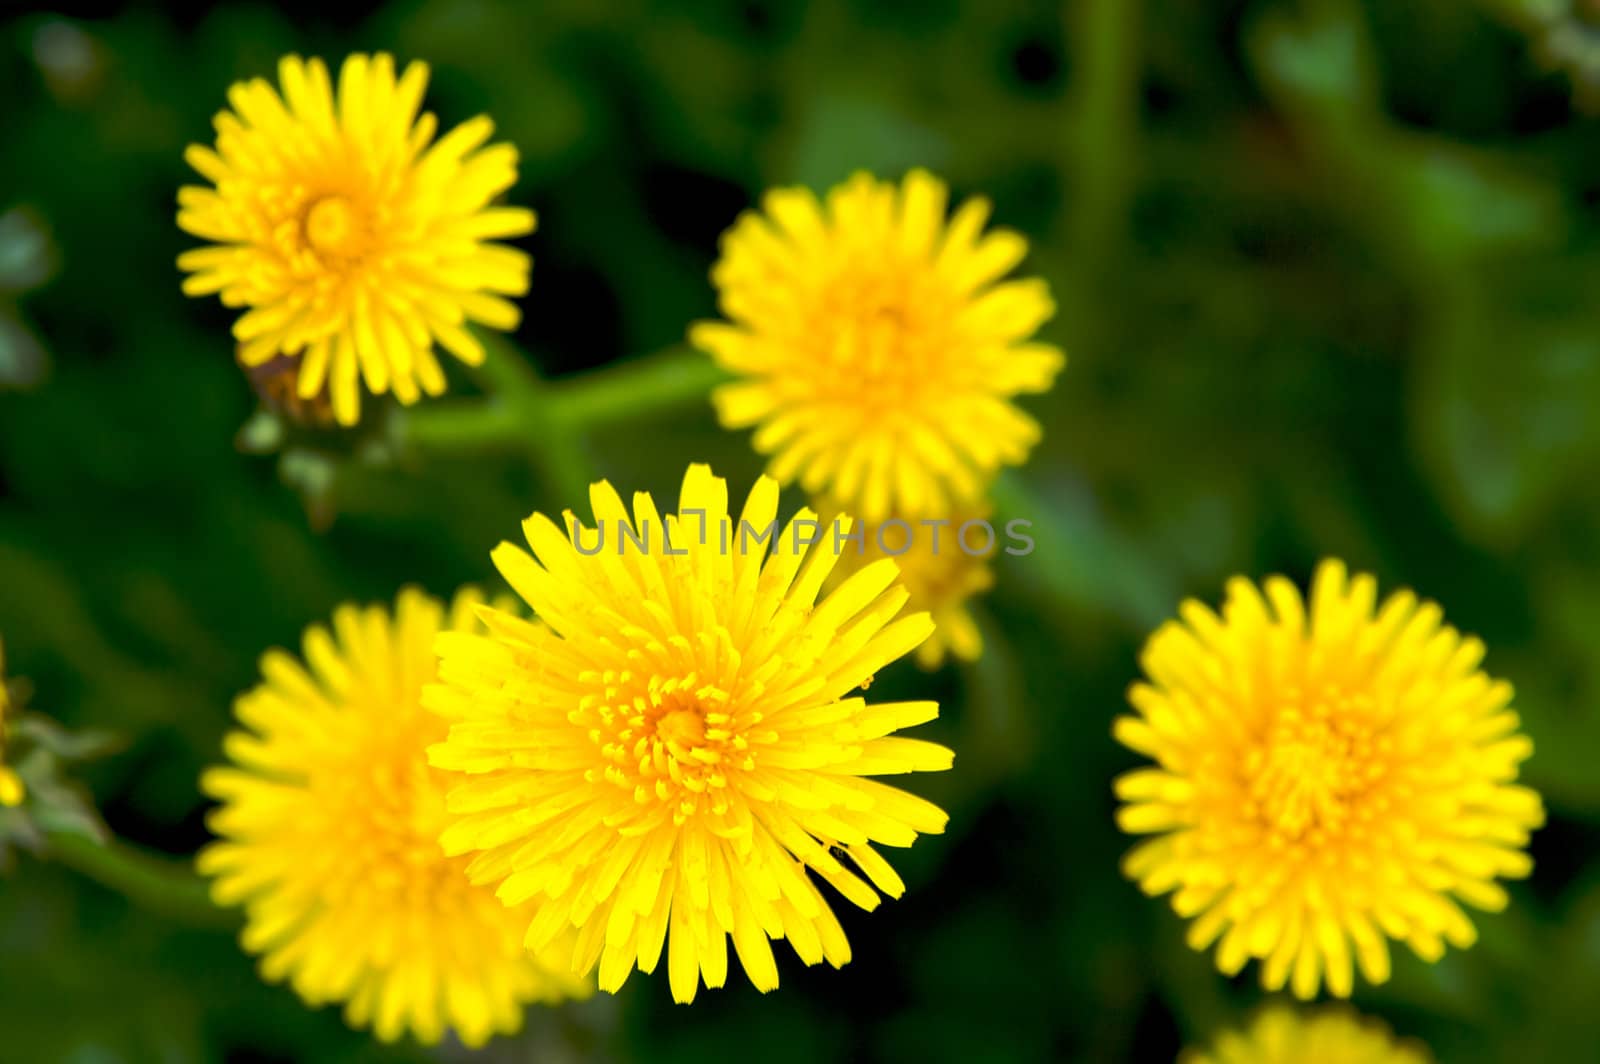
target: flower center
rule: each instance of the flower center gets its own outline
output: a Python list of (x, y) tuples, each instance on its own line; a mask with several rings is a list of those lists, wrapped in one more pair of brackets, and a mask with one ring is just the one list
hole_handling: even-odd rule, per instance
[(314, 200), (304, 217), (304, 233), (306, 241), (317, 254), (326, 260), (348, 261), (360, 258), (366, 251), (369, 241), (368, 227), (365, 219), (345, 196), (331, 195)]
[(877, 277), (850, 271), (835, 279), (824, 294), (811, 323), (819, 332), (826, 363), (824, 386), (844, 390), (854, 404), (882, 395), (903, 406), (907, 395), (919, 395), (939, 369), (937, 358), (942, 348), (942, 322), (933, 319), (927, 310), (938, 303), (923, 296), (917, 278), (900, 271), (893, 276)]
[(625, 674), (607, 692), (607, 704), (592, 707), (595, 737), (601, 743), (605, 779), (631, 791), (638, 804), (657, 802), (672, 804), (674, 820), (680, 824), (706, 804), (717, 815), (727, 810), (728, 768), (749, 768), (748, 742), (739, 732), (743, 720), (736, 723), (726, 691), (700, 684), (694, 672), (682, 677), (651, 676), (644, 684)]
[(443, 857), (437, 838), (445, 820), (444, 786), (437, 770), (427, 765), (423, 751), (429, 738), (442, 738), (442, 729), (429, 726), (420, 736), (401, 724), (387, 742), (355, 744), (344, 757), (322, 766), (315, 784), (330, 822), (328, 831), (337, 842), (339, 865), (345, 873), (331, 889), (356, 904), (398, 906), (421, 911), (430, 910), (458, 889), (456, 865)]
[(670, 750), (682, 750), (690, 756), (705, 743), (705, 718), (698, 709), (674, 709), (661, 716), (656, 723), (656, 735)]
[(1361, 818), (1360, 799), (1384, 773), (1381, 755), (1383, 743), (1374, 741), (1365, 698), (1349, 698), (1332, 691), (1328, 696), (1304, 703), (1294, 699), (1280, 709), (1267, 734), (1264, 744), (1252, 751), (1247, 767), (1251, 800), (1275, 837), (1288, 841), (1323, 841), (1330, 833), (1344, 833), (1352, 817)]

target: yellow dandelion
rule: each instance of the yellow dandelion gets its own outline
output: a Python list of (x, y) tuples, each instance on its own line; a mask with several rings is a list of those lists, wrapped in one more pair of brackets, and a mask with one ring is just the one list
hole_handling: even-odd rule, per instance
[(897, 618), (908, 597), (888, 559), (866, 568), (819, 602), (817, 594), (838, 556), (819, 542), (811, 510), (777, 526), (778, 486), (761, 477), (736, 521), (729, 515), (726, 483), (695, 464), (683, 480), (679, 512), (662, 519), (648, 493), (634, 495), (632, 518), (608, 482), (590, 489), (595, 526), (586, 530), (568, 513), (568, 533), (539, 513), (523, 524), (536, 558), (507, 543), (493, 552), (496, 565), (545, 626), (484, 610), (489, 634), (440, 636), (441, 682), (424, 697), (454, 722), (447, 740), (431, 750), (433, 764), (457, 775), (447, 803), (453, 821), (442, 837), (449, 853), (478, 852), (468, 872), (511, 905), (536, 902), (524, 941), (538, 951), (574, 928), (573, 970), (599, 969), (600, 987), (615, 992), (634, 969), (653, 972), (665, 946), (671, 993), (681, 1003), (725, 982), (728, 936), (745, 973), (762, 992), (778, 986), (778, 972), (769, 940), (786, 938), (805, 964), (848, 962), (850, 946), (816, 879), (868, 911), (905, 886), (874, 845), (909, 846), (919, 834), (942, 832), (948, 817), (935, 805), (868, 777), (951, 767), (950, 749), (891, 733), (937, 717), (935, 702), (869, 704), (851, 691), (927, 637), (933, 625), (924, 613)]
[(344, 1002), (346, 1022), (393, 1042), (408, 1029), (423, 1043), (437, 1042), (448, 1028), (473, 1047), (520, 1026), (524, 1003), (586, 995), (589, 989), (560, 965), (540, 964), (520, 944), (528, 912), (510, 909), (466, 878), (466, 859), (445, 857), (438, 843), (444, 817), (444, 779), (427, 765), (426, 745), (443, 737), (448, 724), (421, 707), (421, 688), (437, 675), (432, 643), (440, 629), (470, 630), (481, 596), (463, 590), (449, 608), (413, 588), (399, 595), (393, 615), (381, 606), (339, 608), (331, 629), (313, 625), (304, 636), (305, 667), (285, 651), (273, 650), (262, 658), (263, 683), (238, 699), (235, 711), (242, 728), (229, 734), (223, 747), (232, 765), (207, 770), (201, 787), (221, 803), (209, 822), (220, 838), (198, 858), (218, 904), (245, 906), (243, 947), (262, 956), (261, 971), (268, 981), (287, 980), (309, 1005)]
[(965, 511), (951, 518), (913, 520), (894, 517), (885, 522), (863, 526), (860, 548), (852, 543), (843, 543), (841, 560), (830, 580), (837, 582), (884, 557), (894, 558), (902, 583), (909, 594), (908, 609), (929, 612), (935, 624), (934, 633), (916, 649), (916, 662), (925, 669), (937, 669), (949, 655), (961, 661), (975, 661), (981, 654), (983, 645), (978, 626), (968, 608), (969, 601), (994, 587), (994, 575), (989, 563), (997, 548), (997, 537), (987, 521), (987, 507)]
[(229, 89), (230, 108), (216, 116), (216, 149), (192, 144), (184, 158), (215, 187), (185, 186), (179, 193), (178, 225), (214, 245), (180, 255), (186, 295), (218, 294), (226, 306), (250, 308), (233, 325), (241, 361), (250, 368), (284, 355), (298, 359), (298, 393), (306, 400), (328, 391), (339, 423), (358, 421), (360, 385), (408, 404), (445, 391), (445, 379), (434, 350), (436, 343), (467, 364), (481, 363), (485, 350), (466, 328), (469, 321), (505, 331), (516, 327), (520, 312), (505, 297), (527, 292), (531, 260), (523, 252), (490, 241), (528, 234), (536, 223), (532, 210), (489, 204), (516, 181), (517, 153), (507, 143), (485, 147), (494, 124), (480, 115), (435, 141), (437, 120), (419, 109), (428, 78), (428, 66), (414, 61), (397, 77), (391, 55), (354, 55), (344, 60), (336, 92), (324, 62), (289, 56), (279, 62), (280, 91), (259, 77)]
[(1260, 590), (1241, 577), (1231, 581), (1221, 616), (1193, 600), (1150, 638), (1141, 658), (1147, 678), (1129, 691), (1137, 715), (1119, 718), (1113, 732), (1122, 743), (1159, 763), (1118, 779), (1119, 825), (1130, 833), (1156, 835), (1127, 854), (1124, 871), (1153, 896), (1171, 891), (1174, 911), (1193, 920), (1187, 940), (1197, 950), (1217, 944), (1216, 965), (1230, 975), (1258, 957), (1264, 986), (1311, 999), (1323, 982), (1338, 997), (1352, 993), (1354, 965), (1373, 984), (1390, 977), (1389, 939), (1401, 940), (1428, 962), (1474, 942), (1477, 929), (1456, 901), (1496, 912), (1509, 900), (1497, 877), (1525, 877), (1532, 868), (1524, 846), (1544, 817), (1538, 794), (1515, 783), (1519, 764), (1533, 752), (1510, 705), (1512, 688), (1480, 671), (1484, 644), (1443, 624), (1440, 607), (1403, 590), (1378, 603), (1376, 580), (1326, 560), (1317, 571), (1308, 608), (1289, 580), (1272, 576)]
[(1411, 1040), (1399, 1041), (1381, 1021), (1359, 1017), (1346, 1008), (1330, 1007), (1303, 1014), (1280, 1005), (1264, 1009), (1246, 1031), (1229, 1031), (1218, 1037), (1210, 1052), (1189, 1052), (1180, 1057), (1180, 1064), (1431, 1064), (1432, 1056), (1423, 1046)]
[(4, 642), (0, 639), (0, 806), (14, 807), (21, 804), (26, 794), (25, 786), (19, 775), (5, 763), (6, 745), (9, 723), (8, 718), (12, 707), (5, 676)]
[(1030, 339), (1055, 310), (1046, 284), (1040, 279), (1002, 280), (1027, 253), (1025, 238), (1005, 229), (983, 232), (990, 204), (970, 199), (946, 222), (947, 187), (941, 180), (917, 169), (898, 187), (860, 172), (822, 200), (801, 188), (772, 190), (764, 200), (764, 213), (746, 212), (727, 233), (713, 275), (726, 321), (694, 325), (689, 339), (743, 379), (720, 387), (713, 396), (723, 425), (733, 429), (757, 426), (753, 446), (772, 457), (770, 473), (783, 484), (797, 479), (813, 495), (831, 494), (850, 513), (872, 523), (896, 513), (918, 516), (977, 501), (1000, 466), (1022, 462), (1040, 434), (1039, 424), (1010, 401), (1019, 394), (1047, 391), (1065, 359), (1059, 349)]

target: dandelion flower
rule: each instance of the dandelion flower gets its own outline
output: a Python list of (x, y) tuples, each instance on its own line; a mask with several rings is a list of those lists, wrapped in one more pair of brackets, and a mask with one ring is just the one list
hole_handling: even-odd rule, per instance
[(428, 77), (427, 65), (413, 61), (398, 77), (391, 55), (347, 57), (335, 87), (322, 60), (287, 56), (279, 62), (280, 91), (261, 78), (235, 84), (228, 93), (231, 108), (216, 116), (216, 148), (192, 145), (184, 158), (215, 187), (189, 186), (179, 191), (179, 226), (211, 244), (180, 255), (186, 295), (219, 294), (225, 306), (249, 308), (233, 325), (241, 361), (249, 368), (285, 355), (299, 359), (298, 391), (306, 400), (327, 391), (340, 424), (358, 421), (361, 383), (373, 394), (390, 393), (406, 405), (446, 390), (435, 344), (469, 365), (481, 363), (485, 350), (466, 328), (469, 321), (505, 331), (516, 327), (520, 312), (505, 297), (526, 293), (531, 262), (523, 252), (491, 241), (528, 234), (536, 220), (530, 210), (490, 204), (516, 181), (517, 151), (507, 143), (485, 147), (494, 127), (487, 116), (475, 117), (435, 141), (435, 116), (419, 110)]
[(523, 527), (536, 558), (506, 543), (493, 553), (500, 572), (535, 611), (543, 627), (487, 610), (488, 635), (441, 635), (441, 684), (428, 689), (428, 703), (455, 721), (431, 761), (457, 776), (446, 803), (453, 821), (442, 837), (448, 853), (477, 852), (468, 872), (510, 904), (535, 903), (524, 941), (538, 952), (575, 929), (571, 967), (581, 973), (599, 966), (599, 986), (615, 992), (634, 969), (653, 972), (665, 948), (671, 993), (681, 1003), (725, 982), (729, 936), (740, 964), (758, 990), (776, 988), (779, 976), (769, 940), (785, 938), (805, 964), (848, 962), (851, 949), (817, 879), (868, 911), (905, 886), (874, 845), (909, 846), (919, 833), (941, 832), (948, 818), (937, 806), (869, 777), (950, 768), (953, 754), (945, 747), (891, 733), (937, 717), (935, 702), (869, 704), (851, 691), (926, 639), (933, 625), (925, 613), (896, 618), (908, 598), (889, 559), (864, 569), (819, 602), (817, 594), (838, 556), (814, 540), (814, 514), (803, 509), (786, 528), (775, 524), (779, 487), (768, 477), (757, 482), (736, 524), (729, 514), (726, 484), (696, 464), (683, 480), (679, 513), (661, 518), (649, 494), (635, 494), (632, 519), (608, 482), (590, 489), (596, 527), (586, 530), (568, 513), (568, 533), (537, 513)]
[[(968, 607), (970, 601), (993, 587), (995, 577), (988, 563), (997, 546), (992, 527), (987, 524), (987, 507), (964, 512), (952, 518), (912, 521), (900, 518), (862, 528), (861, 548), (844, 543), (841, 560), (831, 579), (838, 582), (883, 557), (893, 558), (909, 596), (908, 609), (928, 612), (936, 624), (934, 633), (916, 649), (916, 661), (923, 669), (937, 669), (949, 655), (961, 661), (976, 661), (981, 654), (983, 645), (979, 629)], [(970, 524), (974, 530), (969, 537), (962, 530)]]
[(1193, 920), (1187, 940), (1197, 950), (1217, 943), (1216, 964), (1229, 975), (1257, 957), (1264, 986), (1311, 999), (1323, 983), (1337, 997), (1351, 994), (1355, 965), (1372, 984), (1390, 977), (1389, 939), (1403, 941), (1424, 960), (1437, 961), (1448, 944), (1468, 948), (1477, 930), (1457, 902), (1496, 912), (1509, 900), (1497, 878), (1526, 876), (1532, 870), (1525, 843), (1544, 818), (1539, 796), (1514, 780), (1533, 747), (1510, 707), (1511, 687), (1481, 672), (1484, 644), (1443, 624), (1439, 607), (1402, 590), (1379, 604), (1371, 575), (1348, 576), (1344, 564), (1327, 560), (1317, 570), (1308, 607), (1289, 580), (1272, 576), (1260, 590), (1242, 578), (1231, 581), (1221, 616), (1193, 600), (1150, 638), (1141, 658), (1147, 678), (1129, 691), (1136, 715), (1119, 718), (1113, 731), (1121, 742), (1158, 763), (1118, 779), (1119, 825), (1129, 833), (1154, 835), (1127, 854), (1124, 870), (1152, 896), (1171, 891), (1174, 911)]
[(466, 878), (466, 859), (445, 857), (438, 843), (444, 816), (444, 779), (426, 763), (426, 746), (444, 735), (448, 723), (421, 708), (421, 688), (437, 674), (432, 644), (439, 629), (470, 630), (479, 596), (464, 590), (449, 608), (413, 588), (400, 594), (393, 615), (380, 606), (339, 608), (331, 629), (313, 625), (304, 636), (305, 666), (284, 651), (271, 651), (262, 660), (263, 683), (236, 701), (240, 729), (227, 736), (224, 749), (232, 765), (206, 771), (201, 787), (221, 803), (209, 822), (221, 839), (201, 852), (199, 869), (214, 878), (213, 895), (218, 904), (245, 906), (243, 946), (261, 957), (262, 975), (272, 982), (286, 979), (309, 1005), (344, 1002), (346, 1021), (393, 1042), (408, 1029), (423, 1043), (438, 1042), (447, 1028), (473, 1047), (520, 1026), (523, 1004), (588, 993), (563, 965), (539, 964), (520, 944), (528, 913), (508, 908)]
[(5, 672), (4, 643), (0, 639), (0, 806), (14, 807), (21, 804), (26, 793), (22, 778), (5, 762), (7, 737), (9, 728), (8, 718), (12, 708), (10, 696), (6, 685)]
[(1055, 310), (1046, 285), (1040, 279), (1002, 280), (1027, 253), (1024, 237), (1004, 229), (983, 233), (990, 206), (982, 199), (969, 200), (946, 222), (947, 188), (941, 180), (917, 169), (898, 187), (860, 172), (821, 201), (807, 189), (769, 191), (762, 213), (746, 212), (728, 232), (713, 276), (726, 322), (699, 323), (689, 339), (742, 379), (722, 386), (713, 395), (722, 424), (731, 429), (759, 426), (752, 441), (759, 452), (772, 455), (770, 473), (783, 484), (797, 479), (812, 496), (831, 495), (851, 515), (873, 523), (896, 513), (918, 516), (977, 501), (1000, 466), (1021, 462), (1041, 434), (1037, 423), (1010, 401), (1015, 395), (1046, 391), (1065, 360), (1059, 349), (1030, 339)]
[(1262, 1010), (1247, 1031), (1228, 1031), (1218, 1038), (1210, 1052), (1184, 1054), (1180, 1064), (1431, 1064), (1432, 1058), (1425, 1048), (1412, 1041), (1397, 1041), (1390, 1030), (1381, 1022), (1356, 1016), (1345, 1008), (1324, 1008), (1304, 1015), (1281, 1005)]

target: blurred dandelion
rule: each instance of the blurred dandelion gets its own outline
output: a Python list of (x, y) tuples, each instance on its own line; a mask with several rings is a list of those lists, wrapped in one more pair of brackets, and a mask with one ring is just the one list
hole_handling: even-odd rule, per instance
[(713, 276), (726, 322), (702, 322), (691, 328), (690, 341), (744, 379), (718, 387), (713, 396), (722, 423), (731, 430), (755, 426), (754, 447), (771, 458), (770, 473), (782, 484), (798, 480), (806, 491), (865, 521), (944, 512), (979, 500), (999, 467), (1022, 462), (1041, 433), (1037, 423), (1010, 401), (1019, 394), (1045, 392), (1065, 361), (1059, 349), (1030, 339), (1055, 310), (1047, 286), (1041, 279), (1002, 280), (1026, 255), (1027, 240), (1010, 230), (983, 231), (990, 205), (983, 199), (968, 200), (946, 221), (947, 186), (925, 171), (913, 170), (898, 187), (860, 172), (821, 200), (803, 187), (769, 191), (760, 212), (746, 212), (726, 234)]
[[(729, 513), (726, 483), (695, 464), (684, 477), (679, 512), (662, 519), (648, 493), (635, 494), (632, 519), (609, 483), (590, 489), (596, 528), (584, 530), (569, 513), (567, 534), (539, 513), (523, 524), (536, 558), (506, 543), (494, 552), (495, 563), (543, 624), (487, 610), (488, 635), (441, 635), (441, 684), (429, 689), (428, 704), (454, 720), (447, 740), (432, 749), (433, 764), (455, 774), (444, 841), (448, 853), (478, 852), (469, 872), (512, 906), (538, 899), (525, 942), (540, 951), (574, 928), (573, 969), (584, 973), (599, 965), (601, 988), (616, 991), (634, 969), (653, 971), (665, 947), (672, 996), (681, 1003), (726, 980), (728, 936), (751, 983), (764, 992), (779, 985), (770, 939), (786, 938), (805, 964), (848, 962), (851, 947), (812, 874), (865, 910), (905, 885), (873, 845), (910, 846), (919, 833), (941, 833), (948, 817), (931, 803), (868, 777), (951, 767), (950, 749), (892, 733), (937, 717), (935, 702), (870, 704), (850, 693), (927, 638), (933, 625), (925, 613), (898, 617), (908, 598), (891, 560), (869, 565), (817, 603), (837, 554), (804, 546), (801, 525), (815, 516), (804, 509), (783, 530), (777, 528), (778, 485), (762, 477), (736, 520)], [(759, 542), (740, 536), (744, 527), (773, 533)]]
[(1386, 982), (1391, 971), (1387, 937), (1403, 941), (1426, 961), (1474, 943), (1477, 931), (1456, 900), (1495, 912), (1509, 901), (1499, 877), (1523, 877), (1532, 870), (1525, 843), (1544, 819), (1540, 796), (1514, 781), (1533, 748), (1510, 707), (1512, 688), (1481, 671), (1484, 645), (1442, 623), (1440, 607), (1401, 590), (1378, 605), (1376, 580), (1330, 559), (1318, 567), (1308, 607), (1292, 583), (1275, 575), (1260, 588), (1241, 578), (1231, 581), (1221, 617), (1192, 599), (1149, 639), (1141, 659), (1148, 679), (1131, 687), (1135, 715), (1118, 718), (1113, 732), (1122, 743), (1159, 763), (1118, 778), (1119, 824), (1126, 832), (1156, 835), (1127, 854), (1124, 869), (1150, 895), (1171, 892), (1174, 911), (1192, 921), (1187, 941), (1197, 950), (1217, 943), (1216, 966), (1229, 975), (1258, 957), (1264, 986), (1308, 999), (1324, 984), (1337, 997), (1351, 994), (1356, 966), (1370, 983)]
[(439, 630), (470, 630), (482, 596), (463, 590), (449, 607), (412, 588), (399, 594), (394, 610), (346, 605), (334, 614), (332, 632), (319, 625), (306, 630), (303, 664), (278, 649), (262, 658), (263, 682), (235, 704), (241, 727), (224, 741), (231, 765), (206, 771), (201, 788), (221, 803), (209, 821), (220, 838), (199, 856), (200, 871), (215, 878), (212, 894), (218, 905), (242, 905), (247, 913), (242, 945), (262, 957), (261, 971), (268, 981), (287, 980), (309, 1005), (344, 1002), (346, 1021), (391, 1042), (408, 1030), (424, 1043), (438, 1042), (448, 1028), (472, 1047), (520, 1027), (524, 1003), (587, 995), (589, 987), (559, 964), (542, 964), (520, 946), (528, 912), (507, 908), (465, 876), (466, 859), (445, 857), (437, 842), (444, 815), (444, 776), (427, 765), (425, 747), (445, 734), (446, 723), (421, 708), (420, 689), (435, 677), (434, 639)]
[(976, 661), (984, 648), (979, 628), (969, 608), (971, 600), (994, 587), (994, 575), (989, 563), (997, 548), (994, 536), (968, 550), (959, 539), (961, 528), (970, 521), (984, 521), (992, 511), (986, 503), (930, 524), (898, 518), (862, 528), (862, 549), (846, 544), (841, 546), (841, 558), (829, 581), (836, 585), (875, 561), (888, 557), (893, 558), (909, 596), (907, 609), (929, 612), (936, 629), (916, 650), (916, 662), (925, 669), (937, 669), (949, 656), (961, 661)]
[(490, 204), (516, 181), (517, 153), (508, 143), (484, 147), (494, 128), (487, 116), (476, 117), (435, 141), (436, 119), (419, 111), (428, 76), (427, 65), (414, 61), (397, 77), (392, 56), (354, 54), (344, 61), (336, 91), (323, 61), (285, 57), (278, 68), (281, 92), (259, 77), (229, 89), (230, 110), (216, 116), (216, 147), (190, 146), (185, 159), (215, 187), (188, 186), (179, 191), (179, 226), (214, 244), (179, 256), (187, 295), (218, 294), (225, 306), (249, 308), (233, 326), (240, 360), (249, 368), (287, 357), (298, 363), (297, 393), (304, 400), (327, 393), (337, 422), (348, 426), (358, 421), (361, 388), (411, 403), (447, 388), (435, 343), (469, 365), (481, 363), (485, 351), (467, 329), (469, 321), (506, 331), (517, 326), (520, 311), (504, 297), (526, 293), (531, 262), (525, 253), (492, 241), (528, 234), (536, 223), (532, 210)]
[(1431, 1064), (1432, 1058), (1425, 1047), (1413, 1041), (1398, 1041), (1381, 1021), (1361, 1017), (1344, 1007), (1328, 1007), (1303, 1013), (1279, 1004), (1262, 1010), (1245, 1031), (1228, 1031), (1218, 1036), (1210, 1051), (1191, 1051), (1180, 1057), (1180, 1064)]
[(15, 807), (25, 798), (26, 788), (21, 778), (6, 761), (7, 741), (11, 726), (10, 718), (12, 707), (5, 671), (4, 644), (0, 639), (0, 805)]

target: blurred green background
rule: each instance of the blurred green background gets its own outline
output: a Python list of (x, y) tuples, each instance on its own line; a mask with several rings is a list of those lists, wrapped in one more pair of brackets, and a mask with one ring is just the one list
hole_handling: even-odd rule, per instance
[[(714, 312), (707, 275), (721, 230), (766, 187), (928, 165), (1034, 241), (1026, 269), (1049, 279), (1061, 308), (1045, 335), (1070, 353), (1054, 393), (1027, 404), (1046, 424), (1045, 442), (998, 498), (1002, 515), (1032, 518), (1039, 550), (1005, 562), (981, 614), (989, 650), (977, 665), (924, 675), (906, 663), (879, 679), (885, 697), (934, 692), (947, 711), (925, 734), (957, 747), (956, 771), (911, 784), (952, 811), (951, 830), (896, 856), (910, 891), (870, 916), (838, 906), (856, 954), (845, 970), (806, 969), (780, 949), (782, 989), (763, 998), (742, 982), (675, 1008), (661, 978), (634, 977), (620, 997), (531, 1015), (525, 1036), (492, 1044), (482, 1059), (512, 1061), (1163, 1061), (1244, 1017), (1261, 998), (1253, 968), (1230, 982), (1182, 944), (1179, 919), (1120, 878), (1109, 779), (1135, 760), (1108, 738), (1143, 637), (1188, 594), (1216, 601), (1226, 576), (1284, 571), (1300, 581), (1328, 553), (1443, 602), (1449, 621), (1489, 642), (1489, 670), (1512, 680), (1537, 753), (1525, 770), (1551, 811), (1511, 910), (1479, 920), (1483, 941), (1431, 968), (1405, 954), (1388, 986), (1358, 989), (1358, 1004), (1453, 1062), (1592, 1060), (1600, 1027), (1600, 317), (1600, 129), (1555, 58), (1600, 56), (1583, 0), (1189, 0), (704, 2), (399, 2), (170, 9), (113, 3), (7, 14), (0, 32), (0, 619), (11, 672), (31, 678), (34, 706), (72, 727), (114, 728), (126, 746), (82, 771), (108, 824), (130, 843), (181, 858), (206, 839), (196, 784), (264, 647), (289, 644), (343, 599), (386, 600), (408, 580), (438, 592), (493, 577), (487, 550), (532, 509), (571, 506), (518, 455), (440, 457), (385, 446), (380, 420), (360, 448), (333, 439), (281, 466), (232, 445), (255, 400), (232, 359), (227, 310), (179, 295), (174, 201), (185, 143), (205, 141), (230, 81), (274, 72), (277, 56), (384, 49), (434, 65), (428, 104), (449, 125), (486, 110), (524, 156), (515, 200), (540, 211), (533, 287), (516, 340), (550, 376), (570, 375), (681, 343), (686, 323)], [(55, 865), (24, 856), (0, 883), (0, 1062), (378, 1061), (431, 1059), (415, 1046), (383, 1047), (259, 980), (226, 931), (187, 928)], [(742, 492), (761, 467), (745, 436), (720, 433), (705, 402), (578, 441), (592, 473), (672, 497), (688, 460), (708, 460)]]

